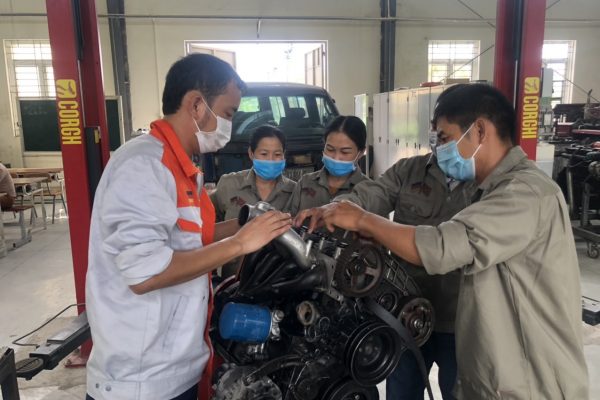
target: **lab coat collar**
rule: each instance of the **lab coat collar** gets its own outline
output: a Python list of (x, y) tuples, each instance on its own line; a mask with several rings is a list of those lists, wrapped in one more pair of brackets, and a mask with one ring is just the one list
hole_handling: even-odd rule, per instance
[(165, 119), (160, 119), (151, 123), (151, 134), (156, 133), (155, 136), (159, 135), (164, 139), (163, 142), (171, 148), (187, 177), (195, 177), (200, 171), (194, 164), (183, 148), (180, 141), (172, 127)]

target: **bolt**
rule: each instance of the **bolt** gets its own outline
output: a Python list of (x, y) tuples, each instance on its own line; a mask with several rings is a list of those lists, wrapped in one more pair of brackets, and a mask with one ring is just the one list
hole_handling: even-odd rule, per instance
[(417, 329), (422, 329), (424, 326), (424, 322), (420, 319), (416, 319), (415, 321), (414, 319), (413, 326)]
[(285, 315), (283, 311), (279, 310), (275, 310), (273, 313), (273, 320), (276, 322), (281, 322), (283, 319)]

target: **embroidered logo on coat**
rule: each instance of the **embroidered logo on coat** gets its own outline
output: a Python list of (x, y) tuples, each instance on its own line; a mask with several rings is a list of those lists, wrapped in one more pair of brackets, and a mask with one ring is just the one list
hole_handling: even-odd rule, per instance
[(316, 194), (316, 191), (312, 188), (307, 187), (302, 189), (302, 193), (304, 193), (312, 198), (314, 198)]
[(230, 203), (241, 207), (242, 206), (246, 204), (246, 201), (242, 198), (238, 196), (237, 196), (230, 198)]
[(411, 185), (411, 192), (416, 193), (424, 194), (425, 196), (429, 196), (431, 192), (432, 189), (426, 183), (422, 182), (418, 182)]

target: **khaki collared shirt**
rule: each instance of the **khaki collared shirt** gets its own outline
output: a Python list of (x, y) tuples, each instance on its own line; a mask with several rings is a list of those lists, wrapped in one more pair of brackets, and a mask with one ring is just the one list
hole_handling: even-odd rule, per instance
[[(241, 207), (245, 204), (254, 204), (261, 200), (256, 185), (256, 176), (253, 169), (250, 169), (224, 175), (220, 179), (217, 185), (216, 191), (211, 194), (211, 199), (215, 207), (217, 217), (217, 221), (223, 221), (234, 218), (237, 218)], [(280, 175), (274, 188), (265, 201), (277, 209), (282, 210), (288, 202), (296, 184), (293, 180)]]
[[(350, 194), (338, 196), (334, 200), (349, 200), (374, 213), (386, 217), (393, 211), (395, 222), (411, 225), (436, 225), (449, 219), (467, 206), (476, 190), (476, 183), (457, 183), (450, 188), (444, 175), (432, 154), (428, 154), (399, 160), (380, 177), (374, 181), (368, 180), (358, 183)], [(420, 267), (405, 262), (406, 269), (419, 285), (423, 296), (431, 301), (435, 311), (435, 330), (439, 332), (453, 333), (461, 274), (459, 270), (443, 275), (430, 276)]]
[(337, 195), (350, 193), (357, 184), (369, 178), (358, 168), (356, 169), (336, 192), (332, 194), (329, 189), (328, 180), (328, 175), (324, 167), (321, 170), (306, 174), (300, 178), (287, 206), (284, 211), (290, 212), (292, 216), (296, 215), (299, 211), (310, 208), (317, 207), (330, 203), (335, 196)]
[(426, 270), (431, 274), (445, 273), (462, 267), (462, 279), (457, 311), (456, 334), (458, 369), (457, 394), (459, 399), (561, 399), (576, 400), (588, 398), (588, 377), (582, 347), (580, 286), (578, 262), (566, 203), (559, 187), (529, 160), (519, 146), (512, 149), (491, 174), (479, 185), (481, 199), (437, 227), (419, 226), (416, 231), (416, 245)]

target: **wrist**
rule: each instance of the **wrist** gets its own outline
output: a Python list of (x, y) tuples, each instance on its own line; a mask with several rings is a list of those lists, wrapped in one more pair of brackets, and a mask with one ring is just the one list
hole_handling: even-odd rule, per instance
[(232, 249), (233, 254), (233, 258), (236, 258), (245, 255), (243, 243), (237, 235), (233, 235), (226, 239), (225, 240), (229, 242)]
[(358, 231), (362, 234), (366, 234), (370, 235), (370, 229), (371, 225), (370, 220), (371, 214), (366, 211), (363, 211), (357, 222)]

